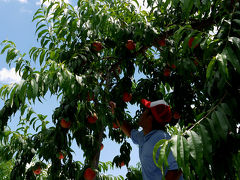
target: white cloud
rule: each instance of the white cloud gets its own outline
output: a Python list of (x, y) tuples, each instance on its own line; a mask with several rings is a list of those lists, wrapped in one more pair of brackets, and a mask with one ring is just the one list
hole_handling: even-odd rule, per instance
[(28, 3), (28, 0), (17, 0), (21, 3)]
[(4, 68), (0, 69), (0, 82), (9, 84), (14, 83), (18, 83), (22, 80), (20, 76), (15, 72), (15, 68), (8, 69)]

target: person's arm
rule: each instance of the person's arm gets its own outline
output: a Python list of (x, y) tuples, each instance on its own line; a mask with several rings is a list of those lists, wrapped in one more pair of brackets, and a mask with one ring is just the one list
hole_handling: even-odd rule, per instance
[(167, 180), (179, 180), (180, 176), (182, 175), (182, 171), (180, 170), (168, 170), (166, 175), (165, 178)]
[[(130, 137), (131, 136), (131, 132), (132, 128), (130, 125), (130, 124), (123, 120), (124, 121), (120, 123), (117, 119), (117, 124), (126, 136)], [(111, 108), (112, 113), (114, 114), (114, 110), (116, 107), (116, 103), (112, 101), (110, 101), (109, 104)]]
[(130, 137), (131, 135), (131, 133), (132, 127), (125, 121), (124, 120), (121, 124), (117, 119), (117, 124), (124, 133), (126, 136)]

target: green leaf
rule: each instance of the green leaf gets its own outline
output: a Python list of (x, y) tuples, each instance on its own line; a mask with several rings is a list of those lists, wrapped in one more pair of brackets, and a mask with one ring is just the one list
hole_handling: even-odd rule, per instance
[[(159, 142), (158, 141), (154, 147), (153, 152), (153, 158), (154, 162), (157, 167), (162, 168), (162, 166), (163, 162), (161, 163), (159, 165), (159, 161), (158, 163), (156, 162), (158, 150), (160, 148), (164, 145), (167, 140), (165, 139), (161, 139)], [(159, 159), (161, 159), (160, 156)], [(162, 160), (163, 161), (163, 158)]]
[[(169, 144), (168, 145), (169, 141), (170, 140), (165, 139), (161, 139), (154, 147), (153, 154), (153, 158), (154, 162), (156, 165), (156, 166), (160, 168), (162, 172), (163, 175), (165, 172), (166, 167), (168, 167), (168, 156), (170, 151)], [(158, 159), (158, 162), (156, 162), (156, 159)], [(158, 153), (159, 150), (159, 156), (157, 155)]]
[(40, 66), (41, 66), (44, 60), (44, 58), (46, 51), (43, 49), (40, 55), (39, 62), (40, 60)]
[(227, 58), (226, 54), (222, 53), (221, 54), (217, 54), (216, 59), (219, 63), (220, 67), (221, 73), (222, 74), (226, 77), (230, 76), (229, 75), (227, 65)]
[(21, 115), (22, 117), (25, 111), (28, 106), (26, 105), (22, 105), (21, 108)]
[(232, 112), (229, 106), (227, 106), (229, 105), (225, 103), (221, 103), (220, 106), (217, 107), (221, 109), (219, 110), (230, 116), (232, 113)]
[(204, 126), (200, 124), (199, 125), (199, 133), (202, 141), (203, 149), (203, 153), (207, 160), (211, 160), (210, 159), (212, 151), (212, 143), (208, 132), (205, 127), (206, 126)]
[(179, 159), (178, 154), (178, 148), (177, 144), (178, 140), (178, 135), (174, 135), (173, 137), (172, 135), (171, 141), (172, 147), (171, 145), (171, 150), (173, 154), (177, 161)]
[(139, 7), (139, 4), (137, 0), (132, 0), (136, 3), (137, 7)]
[(234, 44), (238, 49), (240, 52), (240, 39), (236, 37), (229, 37), (228, 40)]
[(5, 51), (5, 50), (9, 48), (10, 46), (11, 48), (11, 44), (7, 44), (2, 50), (1, 53), (2, 55)]
[(36, 33), (42, 28), (48, 25), (44, 24), (42, 24), (36, 29), (35, 33)]
[(7, 63), (8, 63), (16, 57), (18, 52), (20, 52), (14, 48), (10, 48), (7, 53), (6, 62)]
[(28, 108), (26, 119), (28, 122), (30, 119), (30, 118), (34, 112), (32, 109), (33, 108)]
[[(56, 2), (51, 2), (51, 4), (48, 7), (46, 12), (46, 15), (48, 15), (51, 9), (53, 7), (53, 5), (57, 4)], [(59, 3), (58, 4), (59, 4)]]
[(37, 19), (44, 19), (45, 18), (44, 15), (40, 15), (33, 17), (32, 22), (36, 20)]
[(27, 96), (29, 103), (33, 97), (32, 86), (30, 84), (27, 88)]
[(30, 59), (31, 58), (32, 58), (33, 53), (39, 48), (35, 47), (32, 47), (29, 52)]
[(201, 138), (196, 132), (192, 131), (188, 131), (187, 133), (189, 136), (188, 141), (190, 149), (190, 155), (194, 158), (192, 159), (198, 160), (202, 158), (203, 151), (202, 148), (202, 143)]
[(23, 61), (22, 57), (19, 57), (16, 63), (15, 71), (18, 72), (18, 71), (21, 72), (21, 68), (22, 62)]
[(186, 139), (184, 139), (186, 138), (180, 135), (178, 135), (180, 138), (180, 143), (178, 149), (182, 162), (183, 167), (187, 165), (185, 164), (188, 164), (189, 156), (189, 146)]
[(182, 4), (181, 8), (182, 6), (182, 11), (186, 16), (188, 19), (187, 15), (188, 16), (193, 6), (194, 1), (190, 0), (181, 0)]
[(226, 116), (223, 112), (219, 111), (215, 111), (214, 114), (215, 112), (218, 121), (223, 132), (222, 131), (223, 137), (226, 141), (226, 139), (227, 136), (229, 123)]
[[(60, 15), (62, 14), (59, 14), (63, 12), (62, 7), (61, 9), (59, 5), (56, 7), (56, 11), (54, 13), (53, 20), (54, 20)], [(61, 22), (62, 24), (62, 19)]]
[(240, 26), (240, 19), (233, 19), (232, 21)]
[(38, 94), (38, 85), (35, 79), (32, 79), (31, 82), (31, 84), (33, 92), (32, 91), (33, 100)]
[(215, 64), (216, 61), (215, 58), (213, 58), (208, 65), (206, 73), (206, 78), (208, 79), (212, 76), (213, 68)]
[(214, 121), (211, 119), (207, 118), (211, 132), (213, 139), (212, 137), (214, 143), (218, 138), (218, 135), (216, 131)]
[(186, 29), (185, 30), (186, 26), (182, 26), (184, 27), (181, 27), (175, 32), (173, 36), (175, 40), (174, 40), (176, 48), (179, 44), (179, 42), (182, 37), (183, 33), (187, 30)]
[(7, 89), (8, 85), (3, 85), (0, 90), (0, 96), (3, 97), (3, 90)]
[(188, 162), (189, 160), (189, 153), (190, 151), (188, 143), (186, 139), (180, 134), (177, 135), (174, 135), (171, 139), (171, 145), (172, 143), (171, 149), (174, 156), (175, 157), (178, 164), (179, 168), (182, 168), (185, 173), (189, 174)]
[(197, 8), (201, 8), (201, 1), (199, 0), (195, 0), (194, 3)]
[(45, 40), (43, 44), (42, 45), (43, 48), (47, 45), (50, 40)]
[(42, 31), (38, 33), (38, 40), (43, 34), (48, 32), (48, 29), (46, 29), (42, 30)]
[(17, 87), (18, 89), (18, 84), (15, 84), (15, 85), (11, 92), (10, 96), (10, 100), (11, 108), (13, 105), (14, 101), (14, 97)]
[(240, 72), (240, 65), (239, 60), (236, 56), (234, 52), (230, 46), (227, 46), (223, 51), (223, 53), (228, 61), (230, 61), (235, 69), (236, 69), (239, 74)]

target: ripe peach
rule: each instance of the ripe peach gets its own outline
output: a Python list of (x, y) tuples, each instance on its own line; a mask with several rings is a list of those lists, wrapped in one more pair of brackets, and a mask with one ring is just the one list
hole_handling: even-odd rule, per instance
[(175, 119), (179, 119), (180, 118), (180, 114), (178, 112), (174, 112), (173, 118)]
[(88, 123), (92, 124), (96, 123), (96, 122), (98, 118), (96, 114), (97, 113), (92, 114), (94, 115), (88, 116), (87, 121), (88, 119)]
[(174, 64), (171, 65), (172, 69), (176, 69), (176, 65)]
[(159, 46), (164, 47), (162, 46), (166, 46), (166, 42), (165, 38), (158, 40), (158, 42)]
[(168, 77), (169, 75), (170, 77), (171, 70), (169, 68), (165, 68), (164, 70), (164, 74), (163, 72), (164, 76)]
[(97, 52), (102, 50), (103, 48), (101, 43), (97, 41), (93, 43), (92, 44), (92, 45)]
[(84, 173), (84, 179), (87, 180), (93, 180), (96, 176), (96, 172), (90, 168), (87, 168)]
[(118, 129), (119, 128), (117, 124), (115, 123), (113, 123), (113, 127), (114, 129)]
[(62, 128), (66, 128), (66, 129), (70, 128), (71, 124), (71, 122), (69, 121), (67, 122), (63, 117), (60, 122), (60, 124)]
[(131, 101), (132, 97), (132, 94), (127, 93), (129, 92), (124, 92), (123, 96), (123, 100), (124, 102), (128, 102)]
[(41, 169), (40, 165), (39, 167), (36, 168), (38, 169), (33, 170), (33, 172), (35, 175), (39, 175), (40, 174), (42, 169)]
[(104, 147), (104, 145), (102, 143), (100, 149), (101, 151)]
[(60, 159), (64, 159), (64, 156), (62, 152), (59, 152), (59, 157), (58, 158)]
[(126, 44), (127, 49), (130, 50), (134, 50), (136, 48), (136, 44), (132, 41), (134, 40), (128, 40)]
[(125, 165), (124, 161), (123, 163), (122, 161), (120, 164), (121, 167)]

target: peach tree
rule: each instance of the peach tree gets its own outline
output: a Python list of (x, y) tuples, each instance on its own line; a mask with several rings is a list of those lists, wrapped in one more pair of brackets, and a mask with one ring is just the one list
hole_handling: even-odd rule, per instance
[[(19, 130), (24, 133), (12, 137), (10, 149), (4, 151), (6, 159), (16, 158), (16, 162), (11, 173), (12, 180), (18, 177), (34, 178), (42, 169), (46, 168), (45, 160), (51, 163), (47, 173), (50, 179), (80, 179), (94, 177), (102, 178), (99, 167), (99, 157), (103, 139), (108, 137), (117, 143), (121, 143), (120, 154), (113, 159), (113, 164), (119, 167), (124, 164), (129, 165), (131, 147), (124, 135), (116, 125), (116, 117), (120, 120), (124, 119), (138, 129), (137, 120), (142, 111), (140, 103), (142, 98), (153, 100), (164, 98), (172, 108), (172, 120), (167, 129), (172, 136), (171, 140), (162, 140), (157, 143), (153, 152), (153, 157), (157, 166), (163, 171), (163, 164), (167, 165), (166, 157), (171, 149), (186, 179), (232, 179), (239, 178), (240, 157), (239, 150), (239, 107), (240, 97), (239, 93), (240, 55), (240, 9), (238, 0), (184, 0), (180, 1), (174, 0), (156, 1), (144, 0), (147, 10), (140, 9), (138, 1), (116, 0), (79, 0), (76, 6), (60, 1), (50, 1), (49, 7), (42, 4), (35, 14), (32, 20), (36, 22), (36, 33), (40, 47), (33, 47), (29, 52), (30, 59), (16, 49), (15, 43), (8, 41), (2, 41), (3, 47), (1, 53), (7, 52), (6, 62), (15, 66), (16, 72), (21, 74), (23, 80), (20, 84), (4, 85), (0, 91), (0, 95), (5, 103), (0, 112), (1, 139), (5, 142), (9, 135), (5, 128), (11, 116), (18, 111), (25, 117), (18, 120), (22, 126)], [(51, 118), (53, 126), (47, 127), (47, 117), (43, 114), (36, 114), (30, 106), (37, 100), (41, 102), (47, 92), (57, 96), (61, 99), (60, 106), (56, 108)], [(85, 161), (82, 165), (72, 159), (71, 143), (75, 140), (84, 153)], [(133, 118), (126, 110), (127, 104), (140, 105), (140, 109)], [(38, 164), (26, 170), (26, 164), (31, 162), (34, 157), (40, 158)], [(116, 113), (112, 114), (109, 108), (109, 101), (115, 101), (117, 105)], [(28, 127), (33, 127), (36, 131), (35, 135), (27, 134)], [(142, 79), (136, 80), (135, 72), (141, 74)], [(33, 67), (39, 62), (40, 68)], [(160, 155), (158, 162), (154, 159)], [(160, 154), (156, 153), (160, 147)]]

